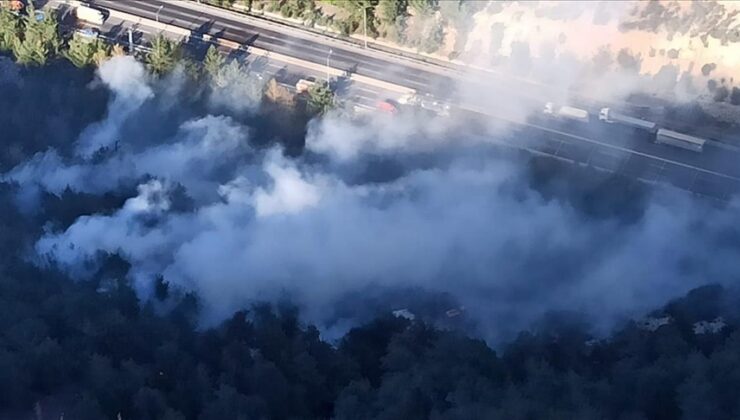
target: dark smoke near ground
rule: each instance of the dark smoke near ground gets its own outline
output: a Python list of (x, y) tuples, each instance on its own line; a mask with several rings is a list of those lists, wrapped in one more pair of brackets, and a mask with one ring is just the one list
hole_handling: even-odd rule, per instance
[[(21, 70), (3, 60), (0, 84), (2, 139), (0, 294), (2, 301), (0, 356), (0, 407), (22, 419), (35, 406), (40, 418), (116, 418), (238, 418), (373, 418), (734, 418), (738, 401), (712, 390), (736, 379), (715, 377), (733, 362), (723, 356), (737, 353), (736, 312), (732, 305), (739, 241), (736, 204), (718, 206), (666, 188), (653, 189), (629, 180), (500, 148), (487, 137), (438, 122), (383, 119), (352, 121), (333, 116), (307, 124), (264, 109), (259, 103), (215, 103), (208, 88), (195, 87), (178, 75), (151, 81), (138, 63), (126, 57), (109, 60), (95, 74), (60, 66)], [(652, 332), (630, 320), (708, 283), (714, 284), (665, 309), (673, 321)], [(696, 334), (692, 324), (721, 317), (726, 325), (716, 334)]]

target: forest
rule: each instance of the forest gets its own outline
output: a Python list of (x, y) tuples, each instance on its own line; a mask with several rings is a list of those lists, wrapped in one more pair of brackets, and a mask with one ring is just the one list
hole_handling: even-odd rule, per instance
[[(200, 307), (198, 295), (173, 290), (161, 280), (156, 283), (152, 300), (141, 300), (126, 277), (131, 265), (117, 254), (102, 256), (104, 262), (90, 280), (76, 281), (62, 272), (30, 262), (27, 251), (48, 226), (68, 226), (81, 215), (112, 212), (132, 194), (125, 188), (101, 195), (67, 191), (59, 195), (43, 193), (39, 213), (22, 212), (16, 204), (17, 184), (1, 183), (0, 256), (0, 401), (1, 418), (78, 419), (468, 419), (472, 418), (551, 419), (731, 419), (740, 416), (740, 403), (734, 391), (740, 383), (740, 340), (737, 291), (711, 285), (697, 289), (650, 314), (654, 319), (670, 319), (654, 330), (636, 321), (627, 322), (606, 336), (594, 338), (585, 319), (578, 314), (552, 313), (531, 329), (494, 348), (467, 332), (387, 314), (356, 326), (338, 340), (325, 341), (317, 328), (301, 320), (300, 310), (288, 302), (247, 306), (213, 327), (201, 328), (198, 323)], [(104, 109), (106, 91), (85, 89), (93, 75), (61, 62), (48, 67), (25, 69), (23, 88), (2, 83), (2, 124), (10, 129), (4, 140), (3, 170), (7, 170), (27, 156), (53, 144), (63, 150), (85, 125), (101, 117), (95, 108)], [(577, 189), (573, 205), (597, 218), (614, 217), (607, 193)], [(609, 190), (630, 198), (635, 208), (621, 214), (638, 219), (645, 192), (625, 180), (613, 179)], [(551, 177), (553, 163), (543, 162), (532, 167), (533, 181), (544, 195), (560, 194), (562, 188)], [(40, 106), (42, 100), (46, 119), (25, 125), (23, 110)], [(720, 323), (720, 329), (705, 331), (697, 327), (702, 321)], [(94, 104), (72, 113), (65, 103)]]
[[(325, 342), (315, 327), (301, 323), (296, 309), (288, 304), (254, 306), (238, 312), (215, 328), (196, 329), (198, 298), (185, 294), (167, 313), (158, 313), (152, 302), (141, 302), (126, 282), (75, 282), (57, 273), (36, 268), (14, 257), (18, 235), (30, 227), (17, 224), (24, 219), (5, 204), (2, 226), (2, 272), (0, 279), (0, 401), (3, 418), (46, 418), (97, 419), (468, 419), (472, 418), (547, 419), (733, 419), (740, 415), (740, 405), (735, 390), (740, 382), (740, 338), (737, 294), (714, 285), (694, 290), (651, 315), (669, 322), (655, 329), (636, 322), (628, 323), (607, 337), (594, 339), (578, 317), (554, 314), (495, 351), (480, 339), (389, 314), (354, 328), (336, 343)], [(110, 255), (98, 278), (121, 278), (129, 267), (119, 258)], [(165, 299), (169, 291), (165, 283), (157, 287), (157, 299)], [(719, 328), (701, 330), (701, 321), (719, 321)]]
[[(593, 328), (599, 312), (552, 310), (503, 341), (483, 340), (481, 331), (509, 330), (514, 324), (494, 310), (503, 300), (484, 300), (490, 319), (466, 310), (451, 313), (461, 322), (444, 324), (433, 318), (380, 309), (333, 336), (305, 314), (315, 308), (288, 299), (254, 300), (215, 320), (203, 322), (213, 310), (213, 298), (176, 283), (177, 275), (160, 275), (144, 287), (135, 281), (148, 262), (122, 250), (137, 238), (128, 237), (111, 252), (96, 248), (86, 256), (81, 242), (57, 242), (46, 255), (39, 250), (40, 239), (131, 210), (142, 185), (163, 176), (155, 166), (121, 176), (113, 186), (82, 183), (105, 176), (120, 161), (134, 165), (174, 144), (180, 158), (192, 144), (180, 127), (203, 113), (219, 113), (250, 127), (252, 148), (237, 160), (242, 167), (276, 144), (318, 166), (325, 163), (304, 149), (309, 116), (300, 115), (285, 125), (280, 92), (265, 91), (265, 101), (247, 110), (209, 101), (209, 87), (188, 96), (167, 97), (169, 78), (151, 79), (156, 96), (147, 98), (117, 132), (123, 140), (82, 158), (75, 150), (115, 104), (125, 112), (98, 69), (27, 51), (15, 40), (14, 59), (29, 57), (29, 66), (18, 66), (8, 53), (0, 58), (0, 143), (0, 418), (7, 419), (409, 419), (734, 419), (740, 417), (740, 304), (740, 292), (732, 286), (733, 274), (712, 278), (706, 262), (677, 252), (680, 272), (699, 273), (700, 287), (655, 282), (693, 290), (666, 303), (661, 296), (629, 296), (633, 300), (661, 301), (652, 311), (611, 323), (606, 330)], [(535, 201), (537, 210), (562, 207), (586, 229), (631, 241), (614, 233), (639, 227), (649, 212), (652, 191), (634, 181), (539, 158), (526, 158), (521, 183), (512, 176), (473, 192), (495, 190), (489, 201), (512, 203), (514, 211), (531, 212), (521, 204)], [(168, 218), (213, 210), (188, 176), (195, 173), (201, 181), (236, 188), (222, 179), (230, 166), (212, 168), (194, 159), (181, 172), (170, 171), (175, 184), (165, 213), (136, 213), (124, 230), (151, 233)], [(505, 254), (542, 282), (540, 289), (506, 291), (507, 282), (494, 291), (530, 309), (546, 296), (560, 293), (558, 284), (580, 274), (576, 269), (561, 270), (552, 263), (571, 247), (541, 256)], [(689, 220), (694, 240), (709, 231), (712, 238), (698, 244), (721, 256), (736, 255), (740, 236), (735, 225)], [(35, 177), (68, 175), (79, 167), (92, 167), (90, 175), (54, 190), (47, 179), (24, 179), (31, 164), (51, 162), (50, 156), (61, 156), (66, 172), (33, 173)], [(84, 276), (65, 268), (64, 251), (81, 255)], [(377, 202), (369, 214), (377, 218), (396, 198), (377, 193)], [(287, 260), (298, 233), (291, 232), (276, 248)], [(402, 172), (396, 178), (407, 176), (404, 164), (389, 160), (378, 172)], [(625, 275), (613, 291), (656, 291), (635, 287)], [(415, 168), (433, 166), (440, 158), (420, 154)], [(444, 280), (461, 281), (467, 267), (453, 267)], [(483, 265), (486, 283), (508, 274)], [(211, 54), (212, 74), (219, 74), (225, 63)], [(217, 157), (225, 162), (241, 151), (240, 144)], [(412, 287), (405, 300), (420, 300), (425, 293)], [(455, 201), (454, 184), (441, 192), (446, 201)], [(416, 184), (409, 194), (423, 200), (424, 190)], [(331, 286), (352, 281), (338, 276), (327, 279)], [(532, 217), (526, 225), (540, 233), (539, 222)], [(310, 269), (296, 274), (317, 283)], [(354, 299), (370, 301), (359, 286)], [(450, 251), (465, 256), (468, 249), (460, 245)], [(369, 176), (364, 186), (385, 183)], [(221, 146), (206, 132), (210, 147)], [(428, 213), (440, 211), (431, 200)], [(277, 164), (265, 158), (269, 171)], [(344, 304), (360, 311), (353, 300)], [(131, 149), (137, 160), (127, 161)], [(603, 301), (619, 300), (610, 294)]]

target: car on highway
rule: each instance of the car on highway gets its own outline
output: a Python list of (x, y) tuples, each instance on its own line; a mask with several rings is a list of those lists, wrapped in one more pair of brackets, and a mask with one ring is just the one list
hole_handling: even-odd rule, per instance
[(398, 103), (390, 99), (386, 99), (377, 103), (376, 108), (380, 111), (384, 113), (391, 114), (398, 114)]
[(440, 116), (449, 116), (450, 109), (450, 105), (443, 102), (437, 99), (431, 94), (419, 95), (415, 93), (408, 93), (399, 98), (398, 103), (402, 105), (420, 108)]

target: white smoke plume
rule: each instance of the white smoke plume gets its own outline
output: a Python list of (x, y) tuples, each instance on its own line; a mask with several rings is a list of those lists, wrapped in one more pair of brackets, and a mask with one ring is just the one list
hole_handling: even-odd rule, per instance
[(145, 69), (131, 56), (119, 56), (105, 62), (99, 67), (99, 78), (114, 92), (114, 98), (110, 105), (108, 118), (98, 124), (90, 126), (81, 136), (78, 146), (78, 154), (85, 157), (89, 157), (101, 148), (113, 146), (118, 140), (118, 129), (136, 109), (153, 94), (147, 82), (149, 76)]
[[(727, 245), (722, 236), (735, 225), (736, 205), (719, 211), (672, 190), (657, 191), (638, 222), (627, 225), (614, 220), (590, 219), (560, 199), (547, 199), (529, 186), (523, 160), (505, 158), (494, 148), (482, 147), (467, 156), (447, 155), (440, 145), (467, 144), (464, 131), (451, 137), (445, 130), (418, 130), (386, 121), (364, 125), (328, 118), (314, 123), (307, 142), (318, 158), (285, 158), (279, 149), (256, 150), (248, 146), (250, 129), (226, 117), (206, 116), (186, 120), (172, 137), (146, 140), (120, 138), (121, 146), (93, 160), (83, 155), (67, 159), (52, 151), (37, 156), (3, 176), (23, 188), (39, 188), (57, 194), (67, 188), (98, 194), (116, 190), (122, 183), (150, 177), (139, 185), (138, 194), (113, 213), (84, 215), (65, 229), (47, 232), (35, 245), (36, 257), (82, 277), (93, 272), (100, 253), (117, 253), (133, 265), (129, 274), (142, 298), (147, 298), (157, 277), (182, 290), (195, 292), (205, 307), (203, 323), (213, 323), (256, 301), (289, 297), (303, 308), (306, 317), (320, 325), (331, 317), (332, 308), (347, 295), (371, 288), (415, 288), (453, 295), (492, 341), (526, 326), (550, 310), (583, 310), (602, 328), (709, 281), (733, 281), (727, 274), (736, 271), (736, 245)], [(117, 130), (138, 116), (136, 106), (153, 97), (150, 89), (125, 77), (138, 78), (138, 63), (116, 60), (101, 75), (117, 93), (111, 109), (122, 106), (115, 101), (127, 97), (127, 118), (112, 125)], [(405, 165), (393, 179), (381, 183), (347, 179), (341, 168), (367, 165), (371, 156), (393, 160), (398, 155), (433, 154), (439, 149), (438, 164)], [(109, 130), (90, 129), (80, 138), (85, 151), (109, 143)], [(193, 209), (177, 209), (172, 200), (178, 185), (194, 200)]]
[[(658, 99), (669, 102), (700, 102), (705, 110), (729, 121), (737, 121), (737, 117), (717, 106), (715, 92), (707, 86), (713, 84), (728, 93), (740, 73), (740, 67), (733, 51), (737, 50), (738, 5), (734, 2), (604, 1), (534, 2), (490, 2), (472, 17), (464, 48), (459, 51), (459, 60), (476, 68), (485, 69), (486, 76), (474, 84), (465, 79), (459, 84), (460, 96), (475, 103), (485, 103), (487, 98), (499, 95), (502, 81), (536, 99), (531, 106), (524, 106), (523, 115), (540, 110), (544, 102), (572, 103), (580, 98), (588, 98), (606, 104), (618, 104), (633, 93), (651, 97), (651, 103)], [(502, 103), (511, 101), (516, 108), (527, 104), (505, 94)], [(476, 79), (474, 70), (469, 78)]]

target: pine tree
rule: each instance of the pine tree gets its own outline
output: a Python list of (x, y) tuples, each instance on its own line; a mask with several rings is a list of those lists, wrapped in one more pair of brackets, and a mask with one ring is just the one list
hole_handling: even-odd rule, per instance
[(224, 57), (220, 53), (215, 46), (211, 46), (208, 50), (205, 57), (204, 62), (204, 68), (209, 77), (213, 80), (217, 79), (220, 72), (224, 65), (225, 61)]
[(162, 75), (171, 72), (180, 60), (182, 54), (180, 44), (171, 40), (160, 34), (152, 41), (152, 49), (148, 54), (146, 60), (151, 71), (158, 75)]
[(110, 47), (106, 43), (101, 40), (95, 40), (94, 44), (94, 52), (92, 56), (92, 62), (98, 66), (109, 59), (111, 56), (110, 51)]
[(99, 65), (104, 61), (109, 58), (109, 47), (101, 40), (97, 39), (91, 40), (76, 33), (68, 44), (68, 48), (65, 54), (66, 58), (72, 62), (76, 67), (84, 67), (93, 64)]
[(407, 13), (408, 2), (405, 0), (380, 0), (377, 6), (377, 15), (382, 24), (390, 25), (394, 24), (400, 18), (404, 18)]
[(19, 18), (8, 9), (0, 7), (0, 50), (5, 51), (11, 50), (17, 41), (18, 41), (21, 30), (21, 22)]
[(308, 91), (308, 110), (313, 114), (318, 115), (322, 115), (332, 109), (336, 106), (335, 96), (326, 82), (318, 83), (310, 88)]
[(16, 58), (19, 63), (31, 65), (43, 65), (51, 58), (55, 57), (59, 54), (61, 46), (61, 40), (58, 31), (58, 24), (53, 11), (39, 12), (39, 15), (31, 3), (27, 9), (27, 14), (23, 17), (24, 27), (22, 39), (16, 39), (13, 48)]

